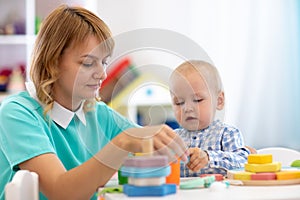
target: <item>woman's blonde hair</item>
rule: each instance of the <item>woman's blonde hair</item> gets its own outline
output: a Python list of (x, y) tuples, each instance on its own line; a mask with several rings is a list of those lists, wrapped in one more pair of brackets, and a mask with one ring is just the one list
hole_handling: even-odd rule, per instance
[[(66, 5), (61, 5), (50, 13), (46, 19), (43, 22), (37, 36), (32, 56), (32, 61), (30, 73), (30, 77), (35, 86), (38, 99), (45, 105), (44, 114), (46, 114), (53, 106), (54, 101), (53, 94), (53, 83), (59, 78), (60, 70), (58, 67), (59, 60), (65, 49), (72, 45), (76, 46), (82, 44), (89, 35), (95, 35), (110, 55), (113, 51), (114, 43), (111, 32), (107, 25), (97, 16), (85, 8), (79, 7), (70, 7)], [(90, 101), (86, 101), (86, 104), (90, 104)]]

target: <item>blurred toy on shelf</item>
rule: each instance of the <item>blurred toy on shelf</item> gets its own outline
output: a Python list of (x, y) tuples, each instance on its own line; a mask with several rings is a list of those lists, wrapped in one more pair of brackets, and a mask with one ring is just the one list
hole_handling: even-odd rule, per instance
[(0, 92), (5, 92), (12, 93), (24, 90), (25, 88), (25, 65), (21, 64), (19, 66), (14, 68), (12, 67), (0, 67)]
[(7, 90), (11, 93), (20, 92), (18, 91), (23, 91), (25, 88), (25, 83), (23, 71), (21, 67), (20, 67), (13, 69), (13, 70), (9, 78), (9, 81), (7, 86)]
[(16, 17), (17, 15), (13, 13), (10, 13), (6, 18), (0, 25), (0, 34), (3, 35), (24, 35), (26, 29), (25, 20), (20, 17)]
[(11, 75), (12, 71), (12, 69), (11, 68), (3, 67), (4, 68), (0, 69), (0, 92), (5, 92), (7, 91), (7, 87), (9, 80), (9, 76)]
[(103, 82), (101, 86), (100, 93), (102, 101), (106, 103), (108, 103), (116, 96), (134, 80), (139, 76), (137, 75), (139, 75), (137, 71), (134, 67), (129, 57), (126, 57), (121, 60), (114, 65), (109, 69), (107, 73), (107, 77)]

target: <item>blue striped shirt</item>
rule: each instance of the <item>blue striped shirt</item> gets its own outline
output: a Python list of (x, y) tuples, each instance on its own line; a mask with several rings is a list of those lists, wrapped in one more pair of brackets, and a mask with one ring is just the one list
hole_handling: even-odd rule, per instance
[(201, 169), (197, 172), (193, 172), (187, 168), (186, 164), (181, 163), (181, 177), (187, 177), (198, 176), (201, 174), (209, 174), (216, 173), (226, 175), (227, 171), (233, 169), (238, 168), (242, 168), (247, 161), (247, 158), (250, 152), (245, 146), (242, 134), (238, 129), (232, 126), (226, 124), (218, 120), (216, 120), (208, 127), (202, 130), (196, 131), (189, 131), (183, 128), (180, 128), (175, 130), (181, 137), (189, 148), (197, 147), (203, 150), (207, 153), (209, 157), (209, 161), (207, 166)]

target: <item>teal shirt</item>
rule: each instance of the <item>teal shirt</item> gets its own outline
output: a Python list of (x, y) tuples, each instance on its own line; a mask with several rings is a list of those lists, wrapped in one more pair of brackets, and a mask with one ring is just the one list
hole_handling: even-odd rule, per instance
[[(43, 107), (25, 91), (18, 94), (10, 96), (1, 103), (0, 110), (0, 171), (0, 200), (4, 199), (4, 187), (12, 178), (19, 168), (18, 164), (39, 155), (46, 153), (53, 153), (57, 155), (64, 165), (67, 171), (81, 164), (89, 159), (95, 154), (112, 139), (121, 132), (136, 125), (126, 119), (111, 109), (105, 103), (97, 103), (94, 110), (85, 113), (86, 122), (85, 126), (75, 115), (67, 128), (65, 129), (58, 125), (53, 121), (43, 115)], [(41, 193), (39, 199), (46, 199)]]

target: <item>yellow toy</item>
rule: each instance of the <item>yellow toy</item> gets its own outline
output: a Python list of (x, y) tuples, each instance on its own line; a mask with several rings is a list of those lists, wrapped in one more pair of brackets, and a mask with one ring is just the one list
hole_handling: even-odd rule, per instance
[(260, 164), (250, 164), (246, 163), (245, 166), (245, 171), (250, 172), (276, 172), (281, 170), (281, 163), (279, 162), (272, 162), (274, 163)]
[(271, 163), (273, 162), (272, 155), (273, 154), (250, 154), (248, 157), (248, 163), (251, 164), (264, 164)]

